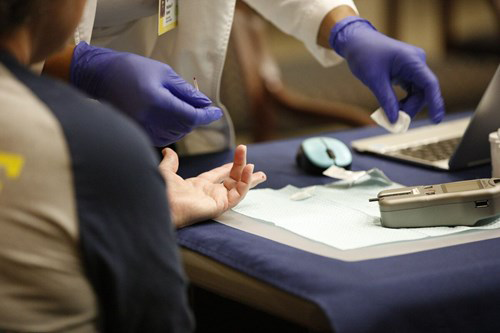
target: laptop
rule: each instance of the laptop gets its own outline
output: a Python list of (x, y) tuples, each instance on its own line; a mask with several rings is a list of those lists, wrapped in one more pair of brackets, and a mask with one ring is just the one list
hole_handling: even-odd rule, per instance
[(495, 73), (472, 116), (468, 118), (445, 122), (435, 125), (429, 125), (409, 130), (405, 133), (380, 135), (354, 141), (350, 144), (356, 151), (370, 153), (435, 168), (447, 170), (457, 170), (490, 162), (490, 152), (489, 133), (496, 131), (500, 126), (500, 65)]

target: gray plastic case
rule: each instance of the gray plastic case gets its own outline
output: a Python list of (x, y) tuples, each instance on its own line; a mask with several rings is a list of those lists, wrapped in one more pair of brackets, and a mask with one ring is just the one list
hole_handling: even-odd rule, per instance
[[(434, 185), (407, 187), (383, 191), (378, 194), (378, 198), (381, 216), (381, 223), (383, 227), (397, 228), (443, 226), (472, 226), (480, 220), (500, 214), (500, 178), (482, 179)], [(477, 190), (469, 188), (477, 186)], [(449, 188), (456, 188), (451, 192)]]

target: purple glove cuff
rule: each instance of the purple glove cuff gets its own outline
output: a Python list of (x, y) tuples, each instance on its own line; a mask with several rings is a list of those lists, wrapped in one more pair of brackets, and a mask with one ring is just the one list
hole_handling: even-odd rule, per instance
[[(75, 46), (70, 66), (70, 82), (79, 89), (84, 91), (94, 98), (100, 98), (97, 95), (100, 86), (99, 71), (105, 69), (99, 67), (106, 67), (104, 66), (96, 66), (94, 58), (98, 57), (104, 54), (114, 53), (114, 51), (89, 45), (85, 42), (81, 42)], [(89, 68), (88, 63), (92, 61), (94, 65)]]
[(90, 51), (93, 47), (89, 45), (85, 42), (81, 42), (75, 46), (70, 66), (70, 82), (75, 86), (79, 87), (80, 83), (82, 80), (82, 71), (80, 71), (81, 66), (82, 66), (81, 62), (82, 54), (86, 53), (90, 48)]
[(343, 29), (352, 24), (358, 22), (363, 22), (366, 27), (370, 27), (371, 29), (376, 30), (376, 28), (367, 20), (357, 16), (350, 16), (343, 19), (333, 26), (330, 33), (329, 40), (329, 45), (340, 55), (344, 58), (343, 46), (347, 40), (344, 37), (343, 39), (340, 33)]

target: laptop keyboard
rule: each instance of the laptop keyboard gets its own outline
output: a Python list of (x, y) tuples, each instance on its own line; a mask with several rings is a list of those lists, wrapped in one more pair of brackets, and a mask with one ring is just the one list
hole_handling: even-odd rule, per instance
[(461, 137), (435, 142), (428, 144), (406, 148), (396, 151), (393, 153), (433, 162), (450, 158), (461, 139)]

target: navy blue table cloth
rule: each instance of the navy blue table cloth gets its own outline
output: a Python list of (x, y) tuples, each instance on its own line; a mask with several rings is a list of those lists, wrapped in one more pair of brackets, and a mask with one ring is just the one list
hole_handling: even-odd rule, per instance
[[(383, 258), (350, 262), (323, 257), (257, 236), (214, 222), (206, 222), (182, 229), (177, 233), (180, 245), (207, 256), (224, 264), (288, 292), (318, 304), (329, 320), (333, 331), (343, 332), (500, 332), (500, 239), (492, 239), (420, 252)], [(259, 187), (281, 188), (289, 183), (299, 187), (332, 182), (330, 178), (306, 174), (295, 165), (295, 154), (303, 138), (248, 145), (248, 161), (267, 173), (269, 180)], [(394, 181), (405, 185), (430, 184), (469, 179), (490, 177), (491, 169), (488, 165), (455, 172), (448, 172), (423, 168), (374, 156), (354, 153), (352, 170), (366, 170), (376, 166), (382, 170)], [(186, 177), (195, 175), (231, 160), (232, 151), (181, 159), (180, 175)], [(384, 133), (382, 129), (375, 127), (321, 134), (337, 138), (349, 145), (352, 140)], [(427, 125), (428, 121), (417, 121), (413, 126)], [(448, 116), (448, 121), (464, 115)]]

